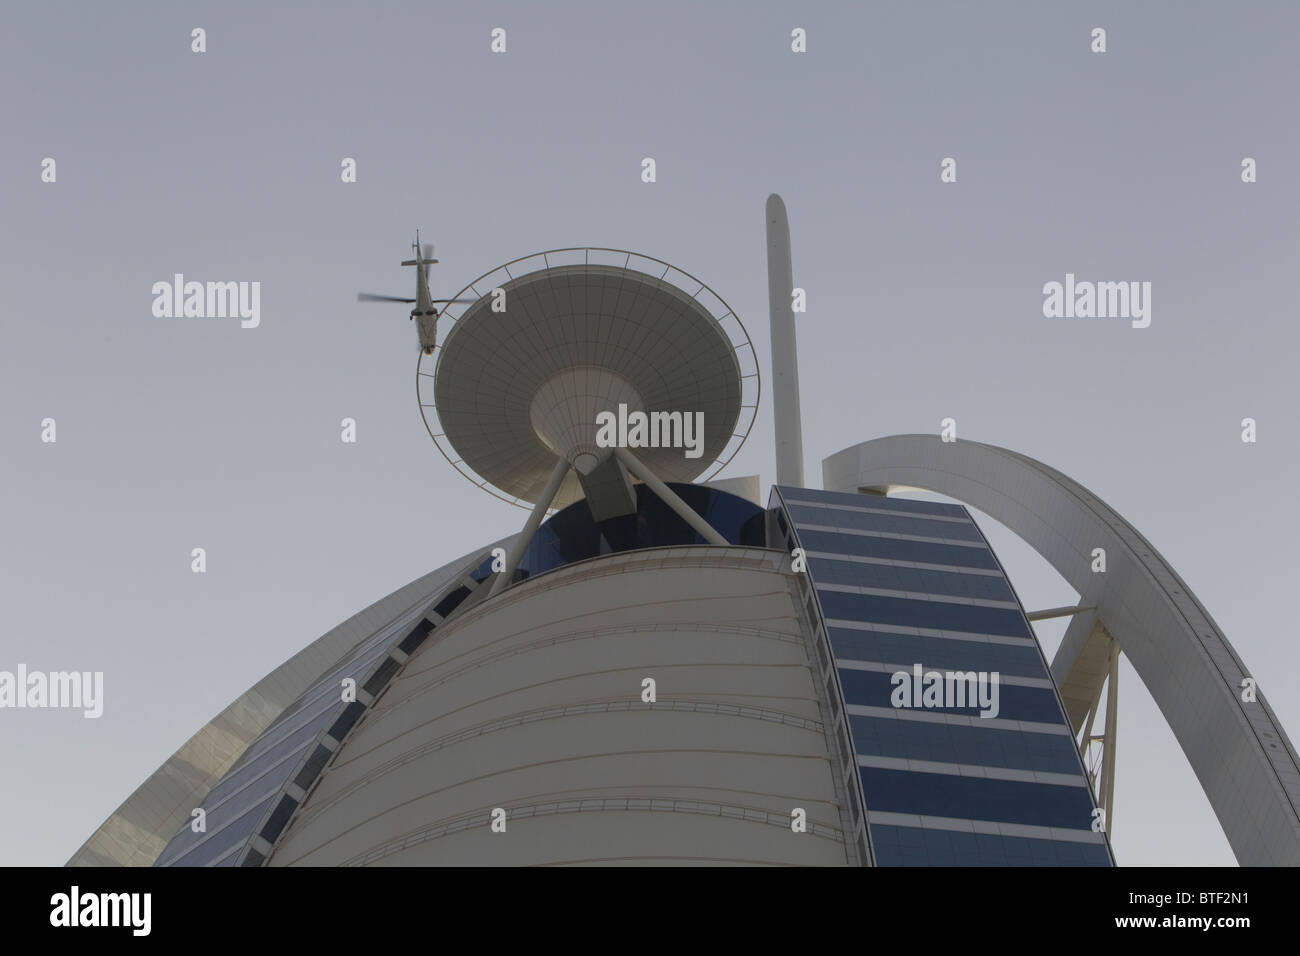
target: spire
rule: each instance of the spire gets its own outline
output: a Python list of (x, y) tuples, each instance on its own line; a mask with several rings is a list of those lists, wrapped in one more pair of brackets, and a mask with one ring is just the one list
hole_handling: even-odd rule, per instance
[(770, 341), (773, 391), (777, 485), (804, 487), (803, 454), (795, 324), (792, 303), (793, 280), (789, 226), (785, 204), (779, 195), (771, 194), (766, 202), (766, 222), (770, 323)]

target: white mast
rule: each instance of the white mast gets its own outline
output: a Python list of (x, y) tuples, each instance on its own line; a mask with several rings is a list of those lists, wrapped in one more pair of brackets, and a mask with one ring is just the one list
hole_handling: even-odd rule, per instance
[(785, 204), (779, 195), (771, 194), (766, 202), (766, 221), (770, 322), (770, 343), (773, 380), (773, 410), (775, 429), (776, 473), (777, 485), (804, 487), (804, 475), (795, 324), (792, 303), (793, 280), (789, 226)]

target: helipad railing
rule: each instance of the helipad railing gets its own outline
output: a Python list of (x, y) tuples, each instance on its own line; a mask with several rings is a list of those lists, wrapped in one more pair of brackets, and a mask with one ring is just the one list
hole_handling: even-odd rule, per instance
[(470, 304), (450, 304), (439, 314), (437, 343), (433, 355), (420, 354), (417, 364), (417, 395), (423, 420), (437, 447), (454, 468), (481, 489), (517, 507), (532, 509), (533, 503), (502, 490), (475, 473), (460, 458), (441, 427), (434, 399), (437, 374), (445, 343), (459, 318), (476, 302), (507, 282), (556, 266), (595, 265), (625, 268), (668, 282), (708, 311), (729, 343), (740, 374), (741, 404), (737, 421), (730, 438), (708, 470), (697, 479), (702, 483), (711, 480), (736, 456), (751, 431), (762, 391), (759, 367), (753, 344), (738, 317), (720, 296), (700, 280), (662, 260), (634, 252), (603, 247), (569, 247), (540, 252), (514, 259), (472, 280), (451, 299), (476, 298)]

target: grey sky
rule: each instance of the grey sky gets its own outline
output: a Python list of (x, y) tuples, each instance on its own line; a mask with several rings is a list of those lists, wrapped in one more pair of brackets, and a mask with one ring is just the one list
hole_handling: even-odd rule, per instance
[[(1296, 240), (1300, 7), (1287, 3), (724, 3), (546, 3), (328, 5), (25, 4), (6, 10), (1, 42), (0, 271), (5, 291), (0, 377), (0, 668), (104, 670), (106, 711), (98, 721), (67, 711), (0, 710), (0, 863), (60, 864), (187, 737), (264, 674), (336, 623), (427, 570), (519, 528), (525, 515), (476, 489), (449, 466), (426, 435), (415, 401), (415, 333), (401, 306), (357, 305), (357, 290), (410, 295), (411, 273), (399, 267), (416, 227), (438, 246), (433, 295), (447, 295), (503, 261), (557, 245), (615, 245), (662, 258), (698, 276), (738, 310), (768, 371), (763, 202), (775, 190), (790, 208), (795, 281), (809, 293), (799, 337), (807, 475), (818, 485), (821, 458), (860, 440), (958, 422), (959, 436), (1013, 447), (1075, 477), (1132, 521), (1185, 578), (1236, 646), (1293, 738), (1300, 730), (1293, 601), (1300, 455), (1289, 429), (1296, 404)], [(1115, 851), (1120, 864), (1232, 863), (1233, 858), (1193, 774), (1134, 672), (1122, 671)], [(1120, 319), (1044, 319), (1041, 286), (1070, 272), (1082, 279), (1151, 281), (1152, 326), (1137, 331)], [(243, 330), (236, 319), (155, 319), (150, 287), (179, 271), (192, 279), (261, 281), (261, 328)], [(1029, 609), (1069, 603), (1073, 593), (1034, 553), (994, 527), (990, 536)], [(748, 445), (721, 477), (772, 473), (771, 407), (763, 407)], [(1107, 28), (1109, 52), (1089, 53), (1092, 27)], [(939, 161), (957, 158), (958, 183), (939, 183)], [(489, 53), (489, 30), (507, 29), (508, 53)], [(190, 573), (191, 548), (207, 548), (208, 574)], [(358, 444), (339, 442), (342, 417), (358, 420)], [(1258, 159), (1259, 183), (1240, 182), (1242, 157)], [(340, 183), (342, 157), (358, 159), (358, 183)], [(1240, 420), (1258, 420), (1258, 444), (1240, 442)], [(794, 26), (808, 30), (808, 53), (789, 52)], [(207, 29), (207, 53), (189, 52), (193, 27)], [(40, 443), (44, 417), (57, 419), (58, 443)], [(639, 180), (645, 156), (657, 159), (658, 183)], [(40, 182), (42, 158), (57, 160), (57, 183)], [(1042, 629), (1050, 658), (1061, 628)]]

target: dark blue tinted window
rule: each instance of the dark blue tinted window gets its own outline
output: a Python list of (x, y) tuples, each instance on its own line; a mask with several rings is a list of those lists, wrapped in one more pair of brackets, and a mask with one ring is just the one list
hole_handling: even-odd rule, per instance
[[(1001, 719), (1063, 724), (1064, 720), (1053, 689), (1010, 685), (1002, 683), (997, 687), (998, 707), (996, 716)], [(846, 704), (894, 709), (891, 698), (895, 686), (890, 673), (840, 668), (839, 674)], [(923, 709), (937, 713), (947, 713), (978, 717), (981, 711), (977, 706), (961, 708), (929, 707)], [(928, 662), (924, 665), (926, 670), (932, 669)]]
[(910, 515), (896, 515), (874, 512), (791, 505), (788, 512), (797, 526), (818, 525), (836, 528), (981, 542), (982, 538), (977, 528), (971, 523), (929, 519)]
[[(230, 772), (209, 794), (203, 803), (211, 815), (214, 806), (222, 799), (282, 760), (287, 756), (303, 749), (324, 729), (331, 723), (342, 708), (341, 701), (334, 700), (307, 723), (285, 738), (244, 763), (235, 771)], [(282, 769), (285, 776), (290, 772), (291, 768)]]
[(928, 668), (995, 671), (1005, 675), (1045, 678), (1048, 672), (1035, 646), (998, 644), (833, 627), (829, 632), (831, 643), (837, 659), (904, 665), (921, 662)]
[(337, 677), (313, 687), (300, 698), (303, 703), (290, 718), (274, 724), (260, 735), (227, 773), (227, 778), (270, 747), (275, 745), (314, 719), (324, 709), (332, 707), (341, 702), (342, 678), (346, 673), (358, 680), (372, 669), (374, 664), (388, 652), (383, 645), (370, 648), (364, 657), (352, 663), (349, 669), (340, 670)]
[(990, 569), (997, 569), (997, 564), (992, 554), (987, 548), (924, 542), (814, 530), (798, 529), (799, 543), (809, 552), (853, 555), (919, 563)]
[(872, 812), (890, 812), (1087, 830), (1091, 829), (1093, 804), (1089, 791), (1083, 786), (1076, 787), (989, 778), (927, 773), (870, 767), (861, 767), (860, 774), (867, 804)]
[(1022, 732), (1013, 730), (902, 719), (850, 716), (850, 724), (857, 753), (946, 763), (969, 764), (1056, 773), (1080, 774), (1081, 770), (1073, 739), (1069, 735)]
[(480, 583), (495, 573), (492, 568), (494, 559), (490, 554), (468, 575), (475, 581)]
[(809, 570), (816, 585), (836, 584), (919, 593), (937, 594), (989, 600), (1014, 601), (1015, 597), (1004, 579), (999, 575), (962, 573), (891, 565), (813, 557), (809, 559)]
[(884, 866), (1111, 866), (1105, 845), (1098, 843), (1083, 843), (965, 832), (879, 825), (871, 825), (870, 829), (877, 865)]
[(349, 656), (320, 679), (299, 697), (295, 704), (285, 709), (239, 759), (232, 769), (251, 757), (257, 747), (263, 744), (262, 738), (279, 731), (280, 726), (287, 721), (297, 719), (298, 711), (311, 705), (326, 691), (338, 695), (341, 678), (347, 675), (357, 676), (357, 672), (386, 652), (387, 646), (396, 634), (420, 618), (417, 612), (408, 615), (402, 620), (384, 629), (353, 650)]
[(873, 495), (836, 492), (781, 486), (780, 490), (787, 503), (804, 502), (838, 504), (894, 510), (901, 513), (934, 514), (955, 517), (967, 517), (967, 512), (963, 506), (954, 504), (922, 501)]
[(818, 594), (825, 618), (889, 625), (898, 625), (968, 633), (1024, 637), (1031, 636), (1020, 610), (910, 599), (895, 597), (819, 590)]
[[(520, 561), (522, 577), (533, 576), (570, 563), (612, 553), (662, 546), (705, 544), (704, 539), (645, 485), (636, 485), (637, 513), (595, 522), (586, 500), (577, 502), (559, 511), (541, 525)], [(759, 547), (766, 547), (765, 513), (759, 506), (732, 494), (698, 485), (669, 483), (670, 488), (732, 544)]]
[(172, 865), (183, 866), (202, 866), (208, 864), (245, 840), (250, 836), (265, 810), (275, 796), (271, 795), (259, 803), (251, 807), (229, 826), (219, 832), (212, 832), (206, 841), (175, 861)]

